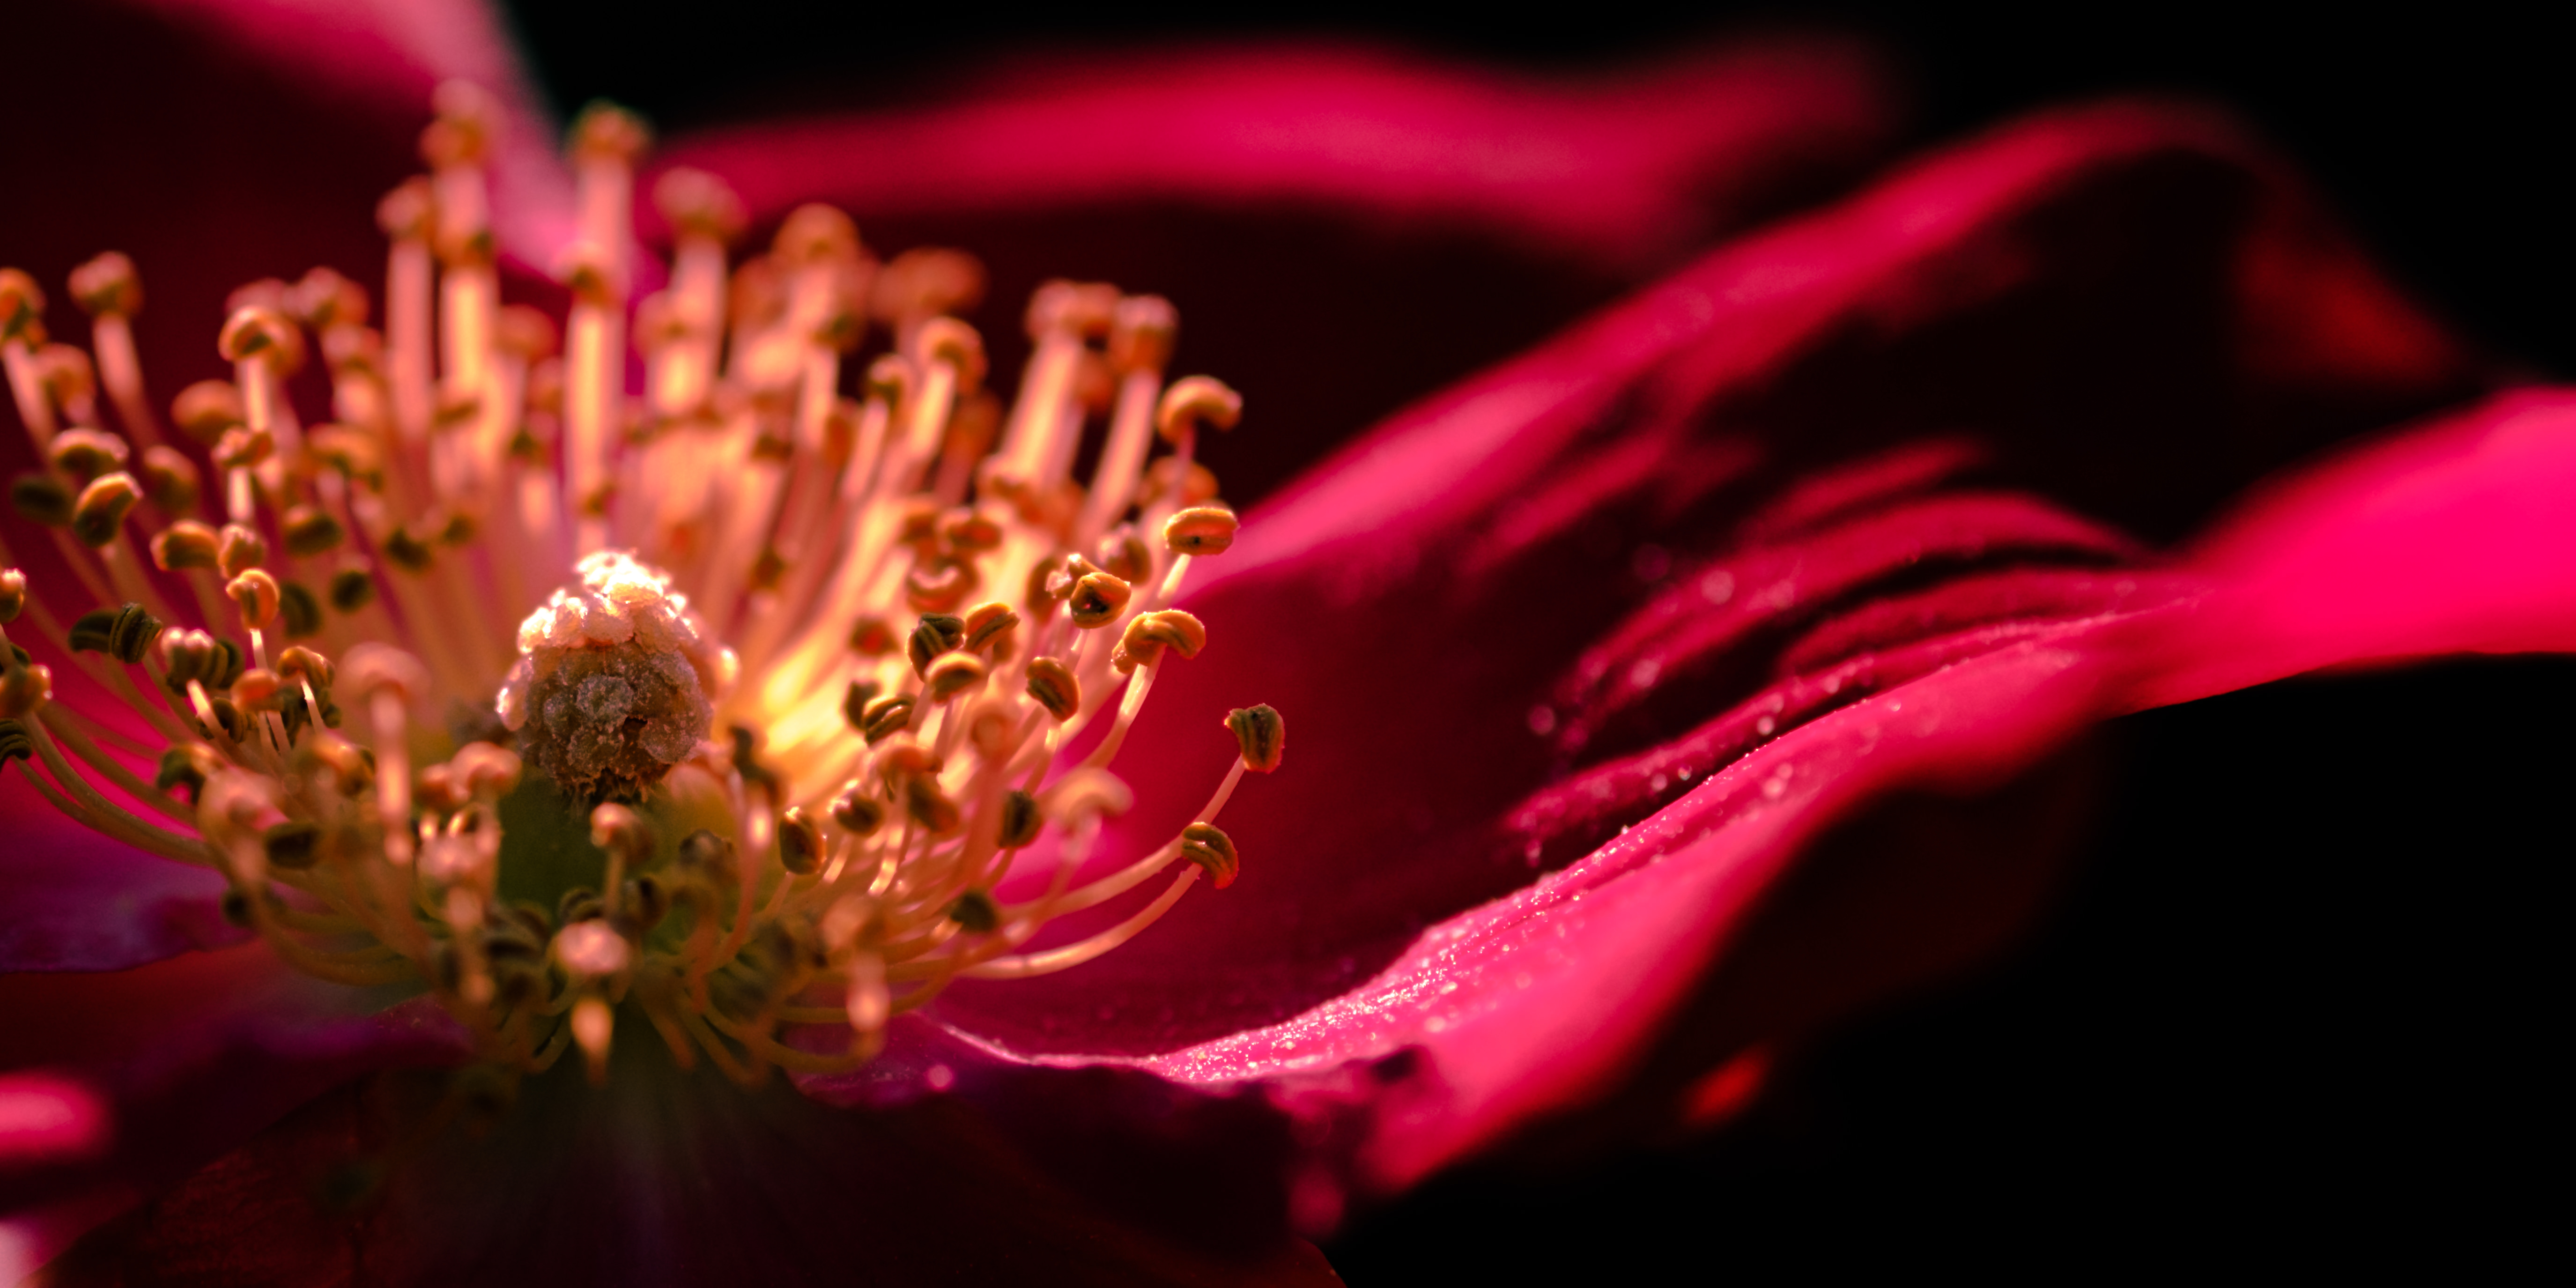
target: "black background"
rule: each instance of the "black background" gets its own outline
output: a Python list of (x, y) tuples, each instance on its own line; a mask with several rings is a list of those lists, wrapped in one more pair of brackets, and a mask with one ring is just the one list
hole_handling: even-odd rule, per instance
[[(2469, 1266), (2536, 1251), (2562, 1141), (2552, 1089), (2570, 1084), (2541, 1036), (2563, 1018), (2561, 912), (2541, 880), (2571, 856), (2564, 825), (2576, 664), (2525, 660), (2294, 682), (2128, 719), (2109, 732), (2124, 773), (2053, 913), (2019, 949), (1975, 978), (1885, 1007), (1790, 1061), (1746, 1120), (1685, 1145), (1547, 1166), (1471, 1166), (1358, 1220), (1327, 1251), (1353, 1284), (1462, 1279), (1769, 1278), (1861, 1262), (2085, 1273), (2113, 1267)], [(1361, 6), (1067, 6), (1049, 12), (738, 1), (720, 7), (586, 3), (517, 5), (518, 30), (558, 106), (616, 97), (674, 132), (796, 109), (882, 105), (935, 94), (944, 77), (1003, 51), (1211, 36), (1355, 36), (1539, 68), (1583, 68), (1736, 26), (1818, 25), (1875, 36), (1897, 55), (1915, 90), (1912, 141), (1934, 141), (2054, 100), (2135, 89), (2189, 92), (2233, 106), (2306, 167), (2401, 282), (2467, 335), (2539, 374), (2576, 370), (2576, 211), (2559, 182), (2576, 136), (2557, 33), (2455, 6), (2366, 21), (2357, 7), (2302, 16), (2241, 6), (2088, 6), (2079, 14), (1992, 6), (1703, 9), (1695, 17), (1597, 4), (1483, 11), (1471, 26)]]

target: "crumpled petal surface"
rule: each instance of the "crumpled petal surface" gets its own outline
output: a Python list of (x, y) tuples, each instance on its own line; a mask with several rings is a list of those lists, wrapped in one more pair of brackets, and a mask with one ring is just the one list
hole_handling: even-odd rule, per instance
[[(1226, 822), (1247, 857), (1240, 890), (1193, 902), (1082, 977), (952, 989), (937, 1016), (1003, 1051), (1060, 1063), (1114, 1057), (1210, 1089), (1260, 1082), (1318, 1141), (1320, 1187), (1396, 1188), (1571, 1101), (1612, 1087), (1808, 842), (1867, 803), (1901, 791), (1951, 795), (2004, 783), (2089, 722), (2128, 707), (2138, 650), (2167, 647), (2228, 566), (2156, 568), (2093, 516), (2155, 542), (2190, 533), (2251, 478), (2333, 438), (2423, 410), (2473, 388), (2462, 354), (2349, 251), (2276, 164), (2211, 115), (2158, 105), (2115, 105), (2039, 118), (1927, 160), (1843, 205), (1731, 246), (1548, 346), (1406, 415), (1246, 522), (1246, 538), (1193, 589), (1191, 606), (1227, 646), (1161, 681), (1137, 737), (1208, 743), (1226, 706), (1271, 700), (1293, 729), (1289, 767), (1239, 794)], [(1508, 815), (1588, 755), (1639, 752), (1731, 718), (1762, 733), (1640, 803), (1623, 834), (1580, 858), (1530, 851)], [(1706, 601), (1675, 619), (1700, 633), (1768, 598), (1774, 623), (1710, 636), (1741, 674), (1623, 676), (1664, 722), (1573, 754), (1538, 736), (1583, 713), (1585, 648), (1654, 631), (1650, 579)], [(1118, 831), (1128, 847), (1167, 833), (1223, 767), (1214, 744), (1205, 762), (1133, 765), (1144, 805)], [(1782, 651), (1828, 669), (1856, 638), (1877, 666), (1921, 671), (1853, 687), (1770, 729), (1757, 707), (1831, 674), (1772, 675)], [(1930, 557), (1992, 579), (1890, 615)], [(1902, 573), (1801, 590), (1841, 539)], [(1926, 490), (1962, 476), (2031, 488), (2030, 500), (1918, 501)], [(2034, 563), (1990, 557), (2029, 539), (2061, 548)], [(2076, 572), (2126, 567), (2107, 587), (2070, 588)], [(1792, 649), (1821, 620), (1844, 644)], [(2318, 653), (2248, 682), (2336, 660)], [(1328, 1191), (1306, 1210), (1327, 1220), (1340, 1208)]]

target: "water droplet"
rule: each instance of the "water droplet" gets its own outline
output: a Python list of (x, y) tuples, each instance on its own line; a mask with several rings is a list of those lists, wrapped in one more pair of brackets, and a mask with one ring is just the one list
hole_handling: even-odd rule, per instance
[(1534, 735), (1543, 737), (1552, 733), (1557, 726), (1558, 721), (1557, 716), (1551, 707), (1544, 703), (1531, 707), (1527, 715), (1527, 726)]
[(1735, 580), (1731, 572), (1724, 569), (1717, 569), (1704, 574), (1700, 580), (1699, 588), (1704, 600), (1713, 605), (1723, 605), (1731, 599), (1735, 588)]
[(1766, 715), (1759, 718), (1756, 723), (1755, 728), (1757, 735), (1766, 737), (1772, 734), (1777, 730), (1778, 724), (1774, 717)]
[(1651, 687), (1660, 675), (1660, 663), (1658, 659), (1649, 658), (1638, 661), (1629, 670), (1629, 680), (1632, 687), (1642, 689)]

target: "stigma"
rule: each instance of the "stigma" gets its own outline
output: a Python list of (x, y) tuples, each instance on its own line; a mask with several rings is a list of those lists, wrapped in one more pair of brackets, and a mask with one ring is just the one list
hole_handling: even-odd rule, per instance
[[(124, 843), (225, 876), (227, 913), (303, 973), (351, 986), (409, 985), (434, 997), (472, 1033), (478, 1060), (456, 1083), (464, 1108), (505, 1104), (518, 1081), (575, 1051), (596, 1081), (620, 1041), (650, 1041), (739, 1081), (855, 1067), (881, 1050), (890, 1024), (961, 978), (1019, 979), (1077, 967), (1144, 933), (1202, 877), (1230, 886), (1244, 859), (1215, 819), (1245, 776), (1280, 767), (1285, 725), (1269, 706), (1239, 708), (1199, 746), (1156, 750), (1228, 760), (1223, 782), (1179, 833), (1134, 853), (1108, 853), (1102, 826), (1134, 802), (1116, 766), (1159, 673), (1211, 647), (1206, 626), (1174, 603), (1194, 561), (1223, 555), (1238, 531), (1195, 447), (1240, 419), (1241, 399), (1209, 376), (1166, 377), (1179, 329), (1173, 304), (1095, 283), (1049, 282), (1027, 306), (1032, 354), (1010, 401), (987, 390), (983, 340), (959, 315), (980, 301), (982, 268), (961, 251), (917, 249), (880, 263), (842, 212), (811, 205), (788, 214), (768, 252), (735, 258), (741, 208), (717, 177), (675, 169), (652, 192), (674, 234), (669, 264), (638, 260), (630, 220), (642, 123), (596, 106), (570, 132), (581, 232), (551, 267), (572, 297), (561, 318), (505, 300), (482, 169), (500, 118), (477, 89), (446, 85), (421, 146), (431, 173), (395, 189), (375, 212), (388, 241), (380, 327), (367, 290), (334, 269), (241, 287), (214, 342), (233, 375), (187, 387), (160, 418), (134, 354), (139, 267), (111, 252), (70, 275), (91, 348), (50, 338), (43, 289), (25, 273), (0, 269), (0, 358), (40, 467), (11, 481), (14, 523), (0, 543), (0, 750), (58, 810)], [(1046, 932), (1062, 916), (1117, 904), (1126, 916), (1079, 939)]]

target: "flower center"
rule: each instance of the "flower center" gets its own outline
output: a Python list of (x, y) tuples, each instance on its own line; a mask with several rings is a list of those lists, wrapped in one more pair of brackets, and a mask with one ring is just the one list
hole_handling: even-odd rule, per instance
[[(1034, 352), (1010, 406), (984, 392), (981, 337), (953, 315), (980, 295), (981, 267), (957, 251), (921, 250), (878, 264), (840, 212), (809, 205), (788, 215), (769, 254), (727, 262), (741, 212), (720, 180), (675, 169), (655, 189), (676, 236), (667, 287), (630, 305), (629, 199), (644, 130), (621, 111), (594, 107), (572, 131), (583, 231), (558, 267), (573, 296), (563, 323), (503, 299), (482, 168), (499, 116), (478, 90), (445, 86), (422, 147), (434, 173), (397, 189), (377, 211), (390, 242), (383, 330), (368, 326), (368, 293), (332, 270), (242, 288), (218, 342), (235, 375), (182, 391), (172, 416), (196, 450), (165, 440), (133, 356), (136, 268), (110, 253), (72, 275), (97, 356), (47, 339), (37, 284), (0, 269), (0, 358), (43, 467), (12, 482), (16, 512), (44, 530), (57, 566), (0, 571), (0, 748), (57, 808), (115, 838), (228, 877), (227, 911), (305, 973), (352, 985), (418, 984), (472, 1033), (480, 1059), (457, 1087), (483, 1106), (576, 1047), (599, 1080), (623, 1019), (645, 1024), (685, 1068), (703, 1059), (737, 1080), (852, 1067), (880, 1050), (889, 1022), (963, 977), (1022, 978), (1080, 965), (1144, 931), (1204, 873), (1229, 885), (1240, 858), (1213, 820), (1244, 774), (1278, 766), (1285, 730), (1266, 705), (1233, 713), (1233, 768), (1180, 836), (1093, 874), (1102, 821), (1131, 803), (1112, 768), (1161, 668), (1206, 646), (1204, 626), (1171, 604), (1194, 560), (1224, 553), (1237, 528), (1194, 452), (1202, 428), (1234, 424), (1240, 400), (1211, 378), (1164, 379), (1178, 324), (1171, 304), (1097, 284), (1049, 283), (1027, 311)], [(1109, 930), (1033, 950), (1052, 920), (1123, 898), (1178, 862), (1171, 880)], [(311, 349), (324, 355), (332, 421), (304, 424), (295, 382)], [(1076, 448), (1098, 422), (1098, 465), (1075, 482)], [(53, 701), (55, 667), (80, 673), (81, 701)], [(624, 388), (629, 334), (645, 361), (642, 393)], [(874, 331), (884, 345), (842, 390)]]

